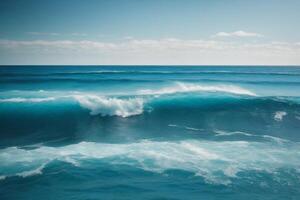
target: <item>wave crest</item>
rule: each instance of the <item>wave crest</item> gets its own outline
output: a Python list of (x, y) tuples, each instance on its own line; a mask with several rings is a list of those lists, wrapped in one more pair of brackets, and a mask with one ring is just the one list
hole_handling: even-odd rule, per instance
[(119, 98), (109, 98), (91, 95), (85, 96), (79, 95), (75, 95), (74, 98), (78, 101), (81, 106), (90, 110), (90, 114), (92, 115), (96, 115), (100, 114), (103, 116), (118, 116), (125, 117), (142, 114), (143, 110), (144, 100), (141, 98), (117, 99)]
[(203, 85), (188, 83), (176, 82), (175, 86), (167, 87), (156, 90), (149, 89), (141, 90), (137, 93), (144, 95), (155, 95), (172, 94), (177, 93), (198, 92), (220, 92), (234, 94), (238, 95), (242, 95), (257, 96), (255, 93), (241, 87), (232, 85), (212, 85), (214, 86), (207, 85)]
[(4, 102), (17, 103), (21, 103), (25, 102), (32, 103), (38, 103), (40, 102), (53, 101), (57, 99), (53, 97), (37, 98), (24, 98), (18, 97), (16, 98), (10, 98), (4, 99), (0, 99), (0, 102)]

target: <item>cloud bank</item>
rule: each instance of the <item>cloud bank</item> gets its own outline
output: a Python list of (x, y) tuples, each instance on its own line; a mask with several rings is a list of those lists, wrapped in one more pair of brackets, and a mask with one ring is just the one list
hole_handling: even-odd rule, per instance
[[(117, 42), (108, 42), (84, 40), (29, 40), (25, 41), (9, 40), (0, 40), (0, 48), (2, 64), (246, 64), (300, 64), (300, 43), (275, 42), (265, 43), (251, 43), (231, 42), (215, 40), (184, 40), (175, 38), (153, 39), (143, 39), (141, 40), (130, 38)], [(17, 57), (20, 59), (12, 59)]]
[(256, 33), (252, 32), (247, 32), (240, 30), (239, 31), (231, 32), (219, 32), (212, 36), (217, 37), (263, 37), (263, 35), (261, 34)]

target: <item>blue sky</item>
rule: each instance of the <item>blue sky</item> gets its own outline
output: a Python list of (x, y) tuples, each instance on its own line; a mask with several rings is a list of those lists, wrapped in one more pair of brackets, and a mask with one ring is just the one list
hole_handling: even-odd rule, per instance
[(295, 65), (300, 64), (300, 36), (299, 32), (300, 8), (300, 0), (253, 0), (249, 1), (237, 0), (107, 0), (0, 0), (0, 64), (246, 64), (278, 64)]

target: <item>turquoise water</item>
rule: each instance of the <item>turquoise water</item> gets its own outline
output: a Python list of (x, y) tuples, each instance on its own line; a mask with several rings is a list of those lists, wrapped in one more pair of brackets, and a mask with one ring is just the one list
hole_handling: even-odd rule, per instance
[(0, 199), (170, 199), (300, 199), (300, 67), (207, 66), (44, 66), (0, 66)]

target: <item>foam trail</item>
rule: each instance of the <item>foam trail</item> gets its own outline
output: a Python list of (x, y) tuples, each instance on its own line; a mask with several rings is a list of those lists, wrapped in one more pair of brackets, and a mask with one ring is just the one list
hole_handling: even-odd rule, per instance
[(196, 128), (192, 127), (189, 127), (185, 126), (184, 128), (188, 130), (197, 131), (203, 130), (201, 129)]
[(49, 162), (57, 160), (70, 163), (79, 167), (85, 167), (79, 163), (89, 159), (102, 160), (111, 164), (123, 164), (159, 173), (171, 169), (178, 169), (192, 172), (205, 178), (208, 182), (221, 183), (227, 183), (231, 178), (239, 176), (239, 172), (244, 171), (259, 171), (276, 174), (278, 169), (286, 168), (289, 169), (298, 169), (300, 162), (300, 148), (298, 143), (292, 143), (279, 145), (271, 142), (263, 143), (258, 142), (230, 141), (216, 142), (210, 141), (185, 140), (178, 142), (142, 141), (137, 143), (123, 144), (114, 144), (87, 142), (82, 142), (77, 144), (60, 147), (42, 147), (35, 149), (27, 150), (11, 147), (0, 151), (0, 161), (1, 176), (14, 176), (10, 173), (10, 169), (6, 172), (7, 167), (12, 168), (22, 166), (28, 166), (32, 165), (32, 169), (19, 169), (14, 175), (25, 177), (37, 174), (41, 174), (43, 169)]
[(218, 130), (213, 131), (218, 134), (216, 135), (219, 136), (223, 136), (238, 135), (252, 136), (256, 136), (256, 135), (240, 131), (226, 132), (228, 131)]
[(288, 140), (277, 137), (266, 135), (262, 135), (262, 137), (269, 139), (278, 143), (291, 142)]
[(109, 98), (92, 95), (83, 96), (81, 95), (75, 95), (74, 98), (79, 102), (81, 106), (90, 110), (90, 114), (93, 115), (101, 114), (103, 116), (117, 116), (126, 117), (136, 115), (143, 113), (143, 107), (144, 103), (143, 99), (139, 98), (120, 99), (116, 98)]
[(187, 130), (196, 131), (202, 131), (203, 129), (196, 128), (187, 126), (181, 126), (174, 124), (169, 124), (168, 127), (183, 128)]
[(229, 85), (216, 85), (212, 86), (195, 84), (189, 83), (176, 82), (176, 85), (171, 87), (167, 87), (156, 90), (147, 89), (143, 90), (141, 90), (137, 93), (144, 95), (156, 95), (171, 94), (178, 93), (197, 92), (221, 92), (234, 94), (241, 95), (257, 96), (256, 94), (246, 89), (237, 86)]
[(265, 138), (269, 140), (274, 141), (280, 144), (282, 143), (286, 143), (291, 141), (284, 139), (281, 138), (268, 135), (262, 135), (252, 134), (240, 131), (226, 132), (228, 131), (218, 130), (213, 131), (218, 134), (215, 136), (225, 136), (238, 135), (242, 135), (250, 137), (258, 137)]

